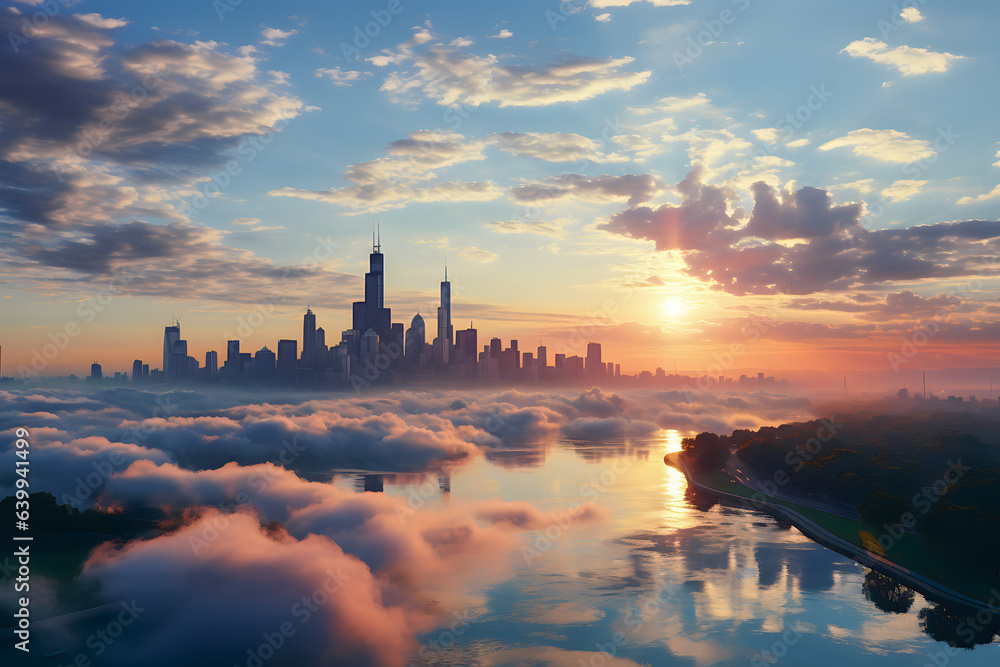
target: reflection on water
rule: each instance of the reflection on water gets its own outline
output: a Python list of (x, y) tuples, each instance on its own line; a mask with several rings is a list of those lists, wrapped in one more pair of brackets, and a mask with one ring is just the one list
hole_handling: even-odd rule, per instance
[[(679, 450), (683, 433), (663, 430), (654, 438), (602, 442), (567, 440), (551, 446), (496, 455), (451, 472), (449, 502), (458, 503), (497, 497), (507, 500), (528, 500), (553, 513), (589, 499), (611, 510), (613, 521), (598, 527), (574, 528), (558, 536), (550, 550), (529, 560), (516, 555), (514, 576), (499, 585), (480, 584), (475, 572), (463, 574), (470, 593), (481, 595), (485, 602), (459, 634), (447, 635), (449, 646), (440, 646), (441, 632), (424, 636), (424, 646), (434, 645), (433, 660), (420, 665), (735, 665), (808, 664), (812, 666), (854, 664), (923, 665), (946, 659), (949, 665), (996, 665), (1000, 659), (1000, 645), (994, 644), (959, 651), (946, 645), (972, 646), (958, 631), (968, 612), (945, 609), (900, 584), (815, 543), (790, 526), (766, 514), (729, 506), (689, 488), (682, 474), (662, 464), (663, 453)], [(423, 481), (386, 480), (385, 493), (404, 495)], [(992, 624), (975, 635), (981, 642), (1000, 629)], [(525, 545), (537, 535), (524, 535)]]

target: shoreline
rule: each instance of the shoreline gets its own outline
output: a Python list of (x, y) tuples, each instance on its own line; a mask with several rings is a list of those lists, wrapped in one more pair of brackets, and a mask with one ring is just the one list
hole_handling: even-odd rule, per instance
[[(787, 519), (805, 536), (819, 544), (881, 573), (899, 580), (932, 601), (957, 603), (974, 609), (989, 609), (992, 604), (963, 594), (879, 555), (863, 549), (835, 534), (817, 522), (784, 505), (757, 498), (753, 500), (708, 485), (694, 475), (689, 468), (689, 463), (680, 451), (664, 455), (664, 463), (680, 471), (689, 484), (700, 490), (753, 509), (764, 509)], [(764, 498), (773, 498), (736, 480), (737, 485)], [(826, 513), (824, 509), (810, 508), (811, 510)]]

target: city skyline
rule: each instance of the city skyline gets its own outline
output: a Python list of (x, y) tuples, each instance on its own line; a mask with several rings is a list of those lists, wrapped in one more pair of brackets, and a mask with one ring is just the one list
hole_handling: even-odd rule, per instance
[[(250, 337), (273, 342), (298, 323), (301, 304), (349, 318), (367, 259), (367, 241), (357, 232), (375, 217), (391, 236), (403, 283), (391, 307), (435, 317), (440, 266), (447, 263), (466, 318), (501, 337), (553, 345), (589, 328), (624, 369), (705, 369), (738, 335), (748, 312), (775, 320), (743, 354), (741, 365), (782, 371), (892, 368), (891, 357), (924, 328), (935, 331), (919, 354), (921, 368), (973, 367), (996, 357), (997, 223), (997, 132), (987, 103), (995, 90), (976, 83), (996, 68), (986, 26), (996, 7), (978, 1), (947, 11), (922, 6), (906, 12), (853, 0), (841, 9), (815, 7), (806, 24), (824, 26), (818, 43), (791, 12), (761, 12), (741, 0), (716, 7), (640, 2), (541, 9), (526, 2), (474, 9), (445, 1), (423, 11), (403, 2), (395, 15), (381, 6), (341, 9), (311, 2), (293, 16), (279, 6), (218, 12), (208, 6), (133, 7), (120, 18), (118, 4), (88, 0), (86, 10), (18, 2), (5, 17), (5, 72), (30, 72), (42, 90), (79, 89), (75, 107), (36, 99), (30, 82), (13, 79), (5, 89), (5, 194), (9, 200), (0, 220), (0, 335), (15, 369), (72, 323), (80, 331), (49, 366), (64, 375), (92, 359), (143, 356), (144, 325), (171, 311), (192, 313), (192, 347), (219, 349), (207, 332), (234, 331), (266, 309), (270, 316)], [(800, 57), (790, 61), (770, 49), (775, 29)], [(987, 104), (964, 104), (962, 91), (975, 89)], [(80, 66), (78, 52), (92, 53), (93, 66)]]

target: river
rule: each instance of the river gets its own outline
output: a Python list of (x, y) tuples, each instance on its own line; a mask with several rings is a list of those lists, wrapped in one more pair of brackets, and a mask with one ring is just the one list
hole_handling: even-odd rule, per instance
[[(945, 665), (1000, 665), (1000, 644), (959, 650), (931, 638), (921, 628), (920, 610), (933, 606), (920, 595), (870, 573), (865, 567), (818, 544), (768, 514), (723, 505), (692, 493), (681, 473), (663, 464), (663, 454), (680, 449), (681, 432), (664, 430), (652, 438), (601, 442), (561, 441), (546, 448), (507, 452), (455, 469), (447, 479), (367, 478), (369, 487), (430, 506), (448, 506), (495, 498), (529, 501), (553, 514), (553, 526), (524, 535), (521, 551), (506, 555), (507, 570), (498, 575), (495, 561), (471, 559), (456, 576), (465, 601), (450, 603), (451, 620), (424, 637), (413, 665), (547, 665), (564, 666), (691, 665)], [(576, 525), (568, 508), (590, 499), (609, 511), (609, 519), (596, 525)], [(340, 475), (335, 483), (364, 488), (360, 476)], [(865, 594), (867, 575), (871, 598), (883, 592), (882, 612)]]

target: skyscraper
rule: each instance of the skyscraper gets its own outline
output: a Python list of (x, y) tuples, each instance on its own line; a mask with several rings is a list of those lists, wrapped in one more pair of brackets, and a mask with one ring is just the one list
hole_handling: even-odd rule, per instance
[(586, 366), (585, 371), (587, 376), (591, 378), (598, 378), (603, 376), (605, 368), (602, 362), (602, 355), (601, 344), (590, 342), (587, 346)]
[(218, 360), (218, 351), (206, 351), (205, 372), (205, 381), (212, 383), (217, 382), (219, 377)]
[(279, 340), (277, 350), (277, 373), (280, 381), (285, 384), (295, 384), (296, 380), (297, 348), (297, 340), (283, 339), (285, 340)]
[(353, 328), (363, 337), (370, 328), (377, 334), (380, 340), (389, 341), (391, 332), (391, 315), (390, 310), (384, 307), (384, 257), (380, 249), (380, 244), (377, 239), (373, 239), (373, 250), (370, 256), (370, 270), (365, 276), (365, 300), (353, 303)]
[(411, 326), (406, 330), (405, 349), (406, 368), (411, 370), (418, 369), (420, 365), (420, 360), (423, 353), (426, 340), (426, 329), (424, 320), (418, 312), (411, 321)]
[(446, 366), (452, 362), (454, 341), (453, 330), (451, 320), (451, 285), (447, 278), (447, 267), (445, 267), (445, 278), (440, 284), (440, 305), (437, 312), (438, 345), (436, 362), (441, 366)]
[(176, 372), (171, 373), (171, 364), (174, 344), (180, 340), (180, 330), (178, 325), (165, 327), (163, 347), (163, 359), (162, 370), (165, 378), (171, 378), (176, 376)]
[(303, 319), (303, 335), (302, 358), (311, 362), (315, 360), (316, 334), (316, 317), (308, 307)]
[(141, 382), (143, 378), (143, 364), (141, 360), (134, 360), (132, 367), (132, 382)]

